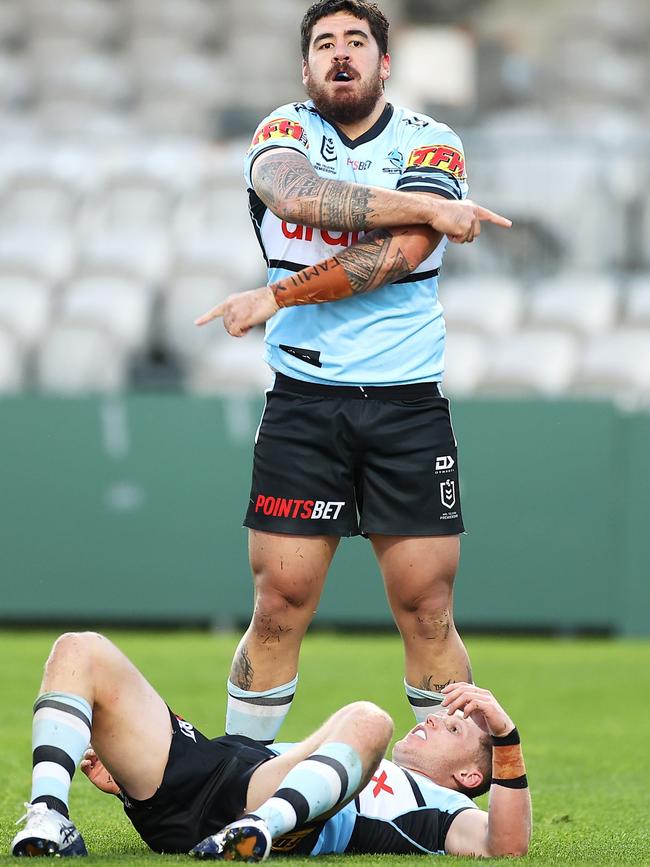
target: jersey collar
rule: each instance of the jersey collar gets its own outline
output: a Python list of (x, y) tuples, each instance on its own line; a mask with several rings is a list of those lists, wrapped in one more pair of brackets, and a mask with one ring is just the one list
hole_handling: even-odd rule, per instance
[(392, 104), (387, 103), (382, 113), (375, 123), (364, 133), (356, 139), (351, 139), (333, 122), (319, 112), (314, 108), (315, 113), (322, 117), (336, 132), (341, 140), (348, 149), (353, 149), (378, 137), (386, 127), (392, 118), (394, 111)]

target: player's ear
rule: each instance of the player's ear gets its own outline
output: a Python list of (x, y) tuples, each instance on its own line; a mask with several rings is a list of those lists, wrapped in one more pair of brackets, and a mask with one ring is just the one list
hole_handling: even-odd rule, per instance
[(380, 79), (385, 82), (390, 77), (391, 71), (391, 59), (388, 53), (382, 57), (380, 64)]
[(483, 783), (484, 777), (483, 773), (477, 768), (470, 768), (458, 771), (453, 774), (453, 778), (458, 785), (466, 789), (473, 789), (478, 787)]
[(308, 80), (309, 70), (308, 62), (305, 58), (302, 61), (302, 81), (303, 85), (306, 85)]

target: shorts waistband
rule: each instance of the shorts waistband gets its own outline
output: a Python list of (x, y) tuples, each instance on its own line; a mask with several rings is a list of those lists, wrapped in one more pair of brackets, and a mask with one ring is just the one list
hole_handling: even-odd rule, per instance
[(333, 398), (395, 400), (425, 397), (443, 397), (439, 383), (435, 381), (411, 384), (384, 386), (342, 386), (316, 383), (292, 378), (277, 372), (273, 390), (289, 392), (299, 394)]

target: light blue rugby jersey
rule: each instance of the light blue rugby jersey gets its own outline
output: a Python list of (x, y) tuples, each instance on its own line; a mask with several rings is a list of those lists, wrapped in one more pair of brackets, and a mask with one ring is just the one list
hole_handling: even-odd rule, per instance
[[(444, 855), (447, 830), (455, 816), (466, 809), (478, 809), (473, 801), (461, 793), (438, 785), (422, 775), (403, 769), (385, 758), (380, 764), (371, 781), (357, 797), (326, 822), (311, 852), (311, 856), (343, 852), (360, 853), (429, 854)], [(291, 833), (279, 847), (276, 854), (291, 854)], [(273, 744), (269, 748), (281, 755), (293, 744)]]
[[(449, 199), (465, 198), (468, 191), (461, 140), (449, 127), (421, 114), (389, 104), (373, 127), (353, 142), (318, 113), (311, 101), (281, 106), (260, 123), (246, 157), (245, 175), (249, 190), (251, 215), (268, 267), (269, 283), (338, 253), (358, 239), (360, 233), (317, 229), (285, 223), (269, 211), (252, 189), (251, 172), (256, 157), (273, 147), (292, 148), (307, 157), (320, 177), (407, 191), (435, 193)], [(266, 326), (266, 359), (272, 368), (294, 378), (336, 385), (388, 385), (440, 380), (443, 374), (445, 327), (437, 292), (438, 275), (447, 241), (445, 237), (431, 254), (409, 277), (371, 292), (332, 302), (281, 309)]]

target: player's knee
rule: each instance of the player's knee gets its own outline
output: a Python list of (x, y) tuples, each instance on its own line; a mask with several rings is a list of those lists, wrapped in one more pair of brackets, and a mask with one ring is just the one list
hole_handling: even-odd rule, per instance
[(313, 605), (308, 605), (310, 598), (308, 593), (301, 586), (289, 587), (273, 585), (270, 581), (257, 588), (255, 607), (253, 617), (256, 624), (270, 621), (277, 624), (285, 621), (304, 618), (311, 619), (313, 612)]
[(381, 751), (383, 753), (393, 734), (393, 722), (388, 713), (374, 703), (365, 701), (360, 701), (348, 706), (351, 723), (359, 732), (363, 741), (371, 752)]
[(108, 642), (99, 633), (91, 632), (66, 632), (59, 636), (54, 643), (46, 664), (49, 669), (62, 665), (70, 661), (82, 661), (84, 665), (89, 665), (95, 657), (100, 646)]

